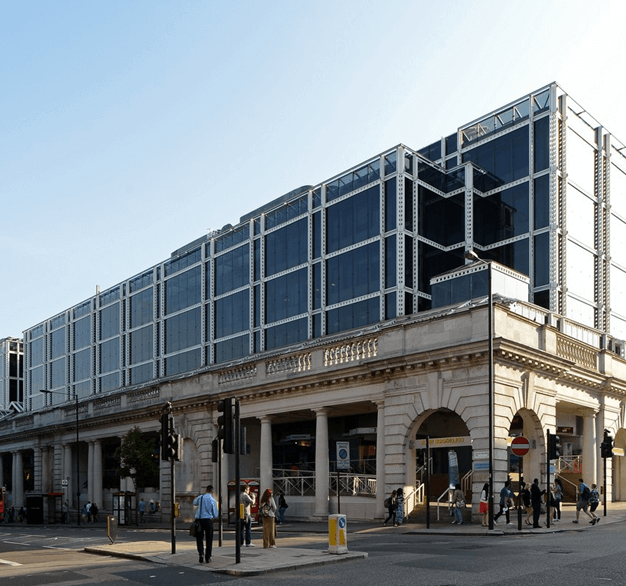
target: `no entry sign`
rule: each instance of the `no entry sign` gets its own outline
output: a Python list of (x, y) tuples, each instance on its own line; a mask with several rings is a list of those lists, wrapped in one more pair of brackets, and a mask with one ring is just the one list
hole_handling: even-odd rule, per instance
[(513, 454), (517, 456), (523, 456), (527, 454), (530, 448), (529, 442), (524, 436), (519, 436), (512, 439), (511, 448)]

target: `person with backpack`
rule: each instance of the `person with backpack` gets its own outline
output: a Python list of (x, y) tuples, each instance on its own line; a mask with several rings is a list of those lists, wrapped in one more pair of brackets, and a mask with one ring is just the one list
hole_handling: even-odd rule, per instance
[(384, 505), (388, 512), (388, 516), (382, 525), (386, 526), (388, 522), (392, 520), (394, 516), (396, 505), (396, 490), (393, 490), (389, 496), (384, 501)]
[(286, 510), (289, 506), (285, 498), (284, 493), (281, 489), (279, 492), (278, 504), (279, 520), (279, 524), (283, 525), (285, 523), (284, 516)]
[(396, 527), (401, 525), (404, 519), (404, 499), (403, 490), (400, 486), (396, 491), (396, 503), (394, 525)]
[(590, 522), (594, 525), (600, 521), (600, 517), (595, 513), (600, 501), (600, 497), (599, 492), (595, 483), (591, 486), (589, 502), (590, 506), (590, 512), (593, 518)]
[(276, 532), (275, 517), (277, 507), (272, 495), (272, 489), (266, 489), (261, 497), (259, 509), (262, 518), (263, 532), (263, 548), (276, 548), (275, 539)]
[(590, 517), (593, 522), (594, 517), (588, 512), (589, 500), (591, 496), (591, 491), (582, 478), (580, 478), (579, 481), (579, 489), (578, 487), (579, 497), (576, 506), (576, 518), (572, 523), (579, 523), (579, 518), (581, 509), (586, 515)]
[(511, 481), (507, 480), (504, 485), (500, 492), (499, 510), (497, 514), (493, 517), (494, 524), (497, 524), (497, 519), (504, 513), (506, 517), (506, 521), (507, 525), (511, 525), (510, 519), (509, 506), (509, 500), (514, 498), (514, 494), (510, 487)]

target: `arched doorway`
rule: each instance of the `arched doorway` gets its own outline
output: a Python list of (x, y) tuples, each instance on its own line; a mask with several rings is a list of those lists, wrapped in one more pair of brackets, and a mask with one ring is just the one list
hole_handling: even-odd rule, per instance
[[(613, 462), (612, 479), (612, 501), (626, 501), (626, 456), (618, 455), (614, 455), (613, 459), (607, 460), (607, 477), (609, 474), (609, 467)], [(615, 435), (614, 444), (614, 453), (622, 454), (626, 454), (626, 429), (620, 428)]]

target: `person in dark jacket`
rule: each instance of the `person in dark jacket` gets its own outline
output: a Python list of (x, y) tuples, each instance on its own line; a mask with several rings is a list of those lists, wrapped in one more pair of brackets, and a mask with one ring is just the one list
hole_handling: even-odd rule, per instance
[(511, 524), (510, 519), (509, 506), (509, 499), (514, 498), (514, 494), (510, 487), (510, 480), (507, 480), (504, 485), (500, 492), (500, 499), (499, 506), (500, 508), (498, 512), (493, 518), (494, 523), (497, 523), (497, 519), (504, 513), (506, 517), (507, 525)]
[(535, 478), (532, 485), (530, 490), (531, 494), (531, 503), (533, 510), (533, 528), (540, 528), (541, 526), (539, 522), (541, 513), (542, 498), (546, 491), (541, 489), (539, 486), (539, 480)]

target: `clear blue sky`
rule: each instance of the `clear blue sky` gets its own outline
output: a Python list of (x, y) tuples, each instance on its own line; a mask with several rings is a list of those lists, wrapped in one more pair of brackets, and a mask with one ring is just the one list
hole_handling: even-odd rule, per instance
[(22, 331), (93, 295), (97, 284), (103, 290), (163, 260), (180, 246), (228, 223), (236, 224), (243, 214), (303, 184), (316, 184), (399, 142), (418, 149), (479, 116), (555, 80), (619, 139), (626, 142), (624, 22), (626, 5), (623, 1), (480, 1), (364, 0), (256, 1), (0, 0), (0, 337), (21, 335)]

